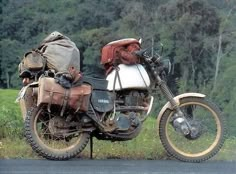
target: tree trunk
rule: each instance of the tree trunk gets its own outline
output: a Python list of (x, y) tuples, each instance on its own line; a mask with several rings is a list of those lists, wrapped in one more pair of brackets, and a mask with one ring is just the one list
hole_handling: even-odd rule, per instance
[(5, 73), (6, 77), (7, 89), (11, 88), (10, 87), (10, 79), (9, 74), (6, 70), (6, 75)]
[(216, 63), (215, 73), (214, 80), (214, 84), (213, 89), (215, 89), (217, 83), (217, 79), (218, 75), (220, 62), (222, 55), (222, 33), (220, 33), (218, 41), (218, 49)]
[[(216, 63), (215, 74), (214, 78), (214, 82), (213, 91), (215, 88), (217, 83), (217, 79), (219, 71), (219, 67), (221, 58), (223, 57), (222, 50), (222, 34), (224, 31), (224, 30), (223, 28), (221, 32), (220, 30), (218, 42), (218, 49)], [(232, 14), (233, 10), (234, 10), (235, 6), (234, 7), (230, 9), (224, 21), (225, 22), (227, 21)]]

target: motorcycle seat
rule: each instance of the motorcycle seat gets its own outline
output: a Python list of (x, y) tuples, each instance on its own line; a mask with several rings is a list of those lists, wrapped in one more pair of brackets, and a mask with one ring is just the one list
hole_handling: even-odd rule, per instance
[(83, 83), (87, 83), (91, 85), (93, 88), (93, 89), (98, 90), (107, 90), (108, 82), (106, 79), (97, 78), (86, 76), (84, 76), (83, 79)]

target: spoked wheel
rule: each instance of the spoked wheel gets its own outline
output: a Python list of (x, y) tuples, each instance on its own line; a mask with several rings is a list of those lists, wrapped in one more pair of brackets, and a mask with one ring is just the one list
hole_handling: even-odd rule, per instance
[(219, 109), (215, 105), (208, 101), (203, 98), (188, 97), (180, 100), (180, 108), (184, 115), (190, 128), (190, 131), (180, 131), (180, 127), (173, 124), (175, 111), (166, 110), (164, 114), (160, 120), (159, 133), (161, 141), (164, 147), (169, 154), (179, 160), (189, 162), (199, 162), (204, 161), (212, 157), (219, 151), (223, 144), (225, 135), (225, 122), (223, 117)]
[(67, 160), (74, 157), (80, 153), (84, 149), (87, 144), (89, 140), (90, 135), (84, 132), (80, 132), (78, 126), (69, 124), (66, 120), (66, 117), (62, 117), (55, 111), (49, 113), (45, 107), (43, 106), (36, 108), (32, 108), (32, 110), (28, 112), (25, 121), (25, 133), (26, 139), (31, 146), (34, 151), (45, 158), (53, 160)]

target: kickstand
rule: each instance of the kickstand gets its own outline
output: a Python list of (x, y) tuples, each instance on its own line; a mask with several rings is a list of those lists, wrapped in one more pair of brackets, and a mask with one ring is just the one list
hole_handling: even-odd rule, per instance
[(90, 159), (93, 159), (93, 136), (90, 136)]

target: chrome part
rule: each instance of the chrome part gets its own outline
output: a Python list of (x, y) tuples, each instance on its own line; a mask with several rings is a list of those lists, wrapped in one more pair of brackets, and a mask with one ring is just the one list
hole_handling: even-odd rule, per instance
[(202, 135), (203, 131), (203, 130), (202, 126), (200, 122), (196, 120), (190, 120), (188, 121), (191, 127), (190, 128), (190, 134), (189, 134), (185, 136), (187, 139), (194, 140), (198, 138)]
[(142, 39), (141, 37), (138, 41), (141, 45), (142, 42)]
[[(180, 102), (179, 101), (184, 98), (188, 97), (192, 97), (205, 98), (206, 96), (205, 94), (197, 93), (185, 93), (174, 97), (174, 99), (176, 102), (178, 106)], [(157, 129), (159, 129), (159, 126), (160, 120), (164, 113), (167, 109), (173, 110), (174, 109), (170, 103), (171, 102), (167, 102), (162, 108), (157, 117)]]
[(173, 120), (173, 125), (176, 130), (177, 131), (178, 131), (184, 134), (184, 135), (188, 135), (190, 132), (190, 131), (185, 119), (181, 117), (178, 117)]
[(148, 110), (146, 114), (146, 116), (147, 114), (148, 116), (151, 111), (153, 105), (154, 97), (152, 95), (151, 97)]

